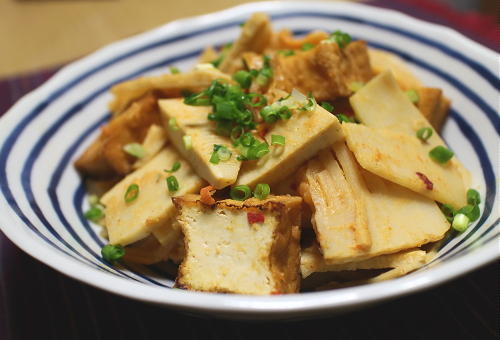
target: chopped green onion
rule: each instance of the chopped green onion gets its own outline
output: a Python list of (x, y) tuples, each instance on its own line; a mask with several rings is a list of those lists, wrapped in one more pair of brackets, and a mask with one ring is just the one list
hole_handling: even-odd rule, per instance
[(468, 204), (475, 205), (479, 205), (481, 201), (479, 192), (473, 189), (469, 189), (467, 192), (467, 200)]
[(252, 82), (252, 77), (250, 73), (246, 71), (242, 70), (240, 70), (233, 74), (232, 78), (238, 83), (239, 83), (242, 88), (247, 89), (249, 88)]
[(218, 164), (220, 160), (218, 155), (216, 151), (213, 151), (209, 160), (210, 163), (214, 164)]
[(409, 90), (405, 92), (405, 93), (410, 101), (415, 104), (418, 103), (420, 98), (419, 97), (418, 93), (414, 90)]
[[(263, 106), (267, 104), (267, 100), (266, 97), (261, 94), (255, 93), (249, 93), (248, 96), (248, 105), (250, 105), (252, 107), (258, 107)], [(258, 101), (254, 101), (257, 97)]]
[(225, 161), (229, 160), (231, 158), (232, 154), (230, 150), (226, 147), (222, 145), (214, 144), (213, 149), (213, 151), (209, 160), (210, 162), (214, 164), (218, 164), (220, 160)]
[(351, 91), (356, 92), (360, 90), (365, 84), (362, 82), (351, 82), (348, 86)]
[(168, 189), (170, 192), (174, 192), (178, 190), (179, 188), (179, 184), (176, 177), (172, 175), (166, 178), (166, 180)]
[(171, 73), (172, 74), (176, 74), (180, 73), (180, 69), (178, 67), (172, 66), (170, 67), (169, 68), (169, 69)]
[(340, 122), (345, 123), (343, 122), (350, 123), (355, 123), (355, 120), (350, 117), (347, 116), (343, 114), (336, 114), (336, 116)]
[(226, 55), (222, 54), (215, 59), (209, 62), (215, 67), (218, 68), (220, 64), (223, 60), (225, 56)]
[(295, 55), (295, 51), (291, 50), (281, 50), (279, 51), (278, 52), (278, 53), (283, 55), (286, 56), (290, 56)]
[(303, 51), (307, 51), (310, 50), (314, 48), (314, 44), (310, 43), (305, 43), (301, 46), (301, 50)]
[(135, 143), (130, 143), (123, 146), (123, 150), (127, 153), (139, 159), (145, 157), (146, 153), (146, 151), (141, 144)]
[(305, 111), (313, 111), (316, 107), (317, 104), (315, 99), (312, 95), (310, 92), (307, 98), (307, 103), (302, 107), (298, 110)]
[(242, 201), (246, 200), (246, 199), (250, 198), (251, 194), (251, 189), (246, 185), (237, 185), (239, 186), (232, 187), (230, 191), (230, 197), (235, 200)]
[(427, 127), (423, 127), (416, 132), (416, 136), (422, 141), (424, 142), (426, 141), (432, 136), (433, 132), (432, 128)]
[(179, 127), (178, 127), (176, 118), (170, 118), (168, 121), (168, 125), (170, 129), (175, 131), (179, 130)]
[(248, 160), (254, 160), (259, 159), (266, 155), (266, 154), (270, 152), (269, 148), (267, 143), (263, 142), (261, 143), (256, 145), (249, 148), (246, 156)]
[(93, 194), (94, 195), (89, 195), (87, 201), (88, 199), (88, 203), (92, 206), (100, 204), (99, 203), (99, 197), (97, 195)]
[(175, 172), (181, 168), (181, 163), (179, 162), (175, 162), (170, 170), (165, 170), (167, 169), (163, 170), (168, 173), (172, 173)]
[(230, 137), (233, 142), (235, 142), (243, 135), (244, 129), (240, 126), (236, 126), (231, 130)]
[(108, 263), (113, 264), (117, 261), (121, 260), (125, 254), (125, 250), (123, 246), (119, 245), (106, 244), (101, 250), (101, 254), (104, 260), (106, 260)]
[(442, 204), (440, 207), (447, 220), (451, 223), (452, 222), (455, 215), (456, 215), (456, 211), (451, 205), (447, 204)]
[(319, 105), (329, 112), (333, 112), (334, 108), (334, 106), (327, 102), (323, 102)]
[(352, 37), (348, 34), (340, 30), (336, 30), (335, 32), (331, 33), (329, 39), (328, 37), (327, 41), (333, 41), (337, 43), (340, 48), (344, 48), (346, 46), (352, 41)]
[(270, 193), (270, 188), (269, 184), (264, 183), (261, 183), (257, 184), (254, 190), (254, 197), (259, 198), (257, 199), (262, 200), (266, 198)]
[(241, 27), (243, 27), (244, 26), (246, 22), (243, 22), (238, 25)]
[(464, 231), (468, 228), (470, 221), (469, 216), (468, 218), (465, 214), (459, 213), (455, 215), (454, 219), (453, 217), (452, 228), (459, 232), (463, 232)]
[(192, 137), (188, 135), (184, 135), (186, 136), (183, 136), (183, 143), (186, 150), (191, 150), (192, 148)]
[(447, 148), (443, 146), (437, 146), (429, 152), (429, 156), (435, 161), (439, 163), (443, 164), (449, 161), (454, 155), (453, 151), (452, 151)]
[(271, 138), (271, 145), (275, 145), (275, 144), (284, 146), (285, 144), (285, 137), (281, 135), (272, 135)]
[(125, 194), (124, 199), (126, 203), (129, 203), (135, 200), (139, 196), (139, 192), (140, 190), (138, 185), (136, 184), (131, 184), (127, 189)]
[(457, 214), (463, 214), (467, 216), (470, 220), (472, 222), (476, 221), (480, 216), (480, 210), (478, 205), (472, 205), (468, 204), (457, 211)]
[(84, 217), (89, 220), (93, 222), (97, 222), (103, 218), (104, 217), (104, 213), (100, 206), (98, 205), (92, 205), (90, 209), (85, 212)]

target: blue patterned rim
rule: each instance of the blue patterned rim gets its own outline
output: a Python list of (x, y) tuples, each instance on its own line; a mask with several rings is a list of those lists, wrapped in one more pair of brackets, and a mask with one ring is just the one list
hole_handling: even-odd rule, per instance
[[(23, 191), (32, 209), (45, 227), (64, 247), (59, 246), (43, 235), (22, 210), (13, 194), (7, 178), (7, 161), (18, 138), (33, 119), (62, 95), (85, 79), (125, 59), (151, 49), (175, 43), (191, 37), (219, 31), (237, 26), (240, 22), (235, 21), (202, 30), (197, 30), (171, 38), (152, 43), (115, 57), (75, 77), (54, 91), (43, 101), (36, 106), (11, 132), (6, 139), (0, 151), (0, 189), (11, 208), (33, 232), (51, 246), (77, 260), (95, 267), (96, 263), (89, 260), (80, 253), (57, 232), (50, 224), (34, 195), (31, 182), (33, 166), (54, 134), (72, 117), (80, 113), (86, 103), (90, 102), (106, 91), (115, 83), (138, 76), (146, 72), (197, 56), (202, 51), (198, 49), (157, 62), (125, 76), (96, 90), (85, 98), (76, 103), (48, 128), (30, 152), (21, 172), (21, 180)], [(498, 219), (478, 236), (477, 232), (491, 214), (496, 195), (496, 179), (492, 164), (477, 131), (466, 121), (457, 109), (453, 109), (449, 118), (455, 121), (463, 135), (474, 150), (479, 159), (486, 185), (486, 194), (484, 208), (480, 219), (466, 236), (444, 252), (439, 255), (439, 260), (467, 253), (473, 245), (479, 242), (487, 243), (497, 237), (499, 233), (491, 233), (498, 224)], [(93, 132), (109, 118), (109, 113), (105, 113), (78, 136), (65, 152), (51, 177), (47, 193), (59, 219), (76, 242), (97, 261), (97, 268), (134, 280), (164, 286), (165, 285), (131, 268), (128, 272), (115, 268), (110, 268), (76, 233), (62, 211), (57, 192), (63, 172), (71, 166), (70, 161), (78, 148)], [(318, 17), (366, 25), (397, 34), (434, 48), (466, 65), (477, 74), (488, 82), (496, 90), (500, 90), (500, 80), (482, 65), (458, 51), (421, 35), (396, 27), (350, 16), (301, 11), (283, 14), (274, 15), (272, 19)], [(476, 105), (492, 124), (498, 135), (500, 131), (500, 119), (496, 111), (468, 86), (453, 76), (402, 50), (368, 40), (370, 46), (394, 53), (426, 70), (450, 84)], [(80, 185), (73, 194), (73, 207), (78, 212), (80, 221), (88, 234), (97, 245), (102, 246), (103, 242), (83, 217), (82, 210), (84, 195), (83, 185)], [(466, 246), (460, 247), (473, 236), (477, 237)], [(300, 34), (306, 32), (298, 30), (293, 33)]]

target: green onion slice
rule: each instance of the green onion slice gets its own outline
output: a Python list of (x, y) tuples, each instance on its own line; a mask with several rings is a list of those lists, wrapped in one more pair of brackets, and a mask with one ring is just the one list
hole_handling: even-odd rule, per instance
[(90, 209), (85, 212), (84, 217), (89, 220), (93, 222), (97, 222), (103, 218), (104, 217), (104, 213), (100, 206), (96, 205), (92, 205)]
[(365, 84), (362, 82), (353, 82), (349, 83), (348, 87), (351, 91), (356, 92), (360, 90)]
[(88, 203), (92, 206), (100, 204), (99, 203), (99, 197), (97, 195), (93, 194), (94, 195), (89, 195), (87, 201), (88, 199)]
[(175, 131), (179, 130), (179, 127), (178, 127), (176, 118), (170, 118), (168, 121), (168, 125), (171, 130)]
[(230, 197), (235, 200), (242, 201), (246, 200), (246, 199), (250, 198), (251, 194), (251, 189), (246, 185), (237, 185), (239, 186), (232, 187), (230, 191)]
[(310, 50), (314, 48), (314, 44), (310, 43), (305, 43), (301, 46), (301, 50), (303, 51), (307, 51)]
[(420, 98), (419, 97), (418, 93), (414, 90), (409, 90), (405, 92), (405, 93), (410, 101), (415, 104), (418, 103)]
[(355, 123), (355, 121), (354, 119), (343, 114), (336, 114), (336, 116), (339, 120), (340, 122), (345, 123), (343, 122), (350, 123)]
[(170, 192), (174, 192), (178, 190), (179, 188), (179, 184), (177, 178), (174, 176), (172, 175), (166, 178), (166, 180), (168, 189)]
[(271, 145), (280, 145), (284, 146), (285, 144), (285, 137), (281, 135), (272, 135), (271, 138)]
[(432, 128), (428, 127), (423, 127), (416, 132), (416, 136), (422, 141), (424, 142), (426, 141), (432, 136), (433, 132)]
[(262, 200), (266, 198), (270, 193), (270, 188), (269, 184), (264, 183), (261, 183), (257, 184), (254, 190), (254, 197), (259, 198), (257, 199)]
[(327, 102), (323, 102), (319, 105), (329, 112), (333, 112), (334, 108), (334, 106)]
[(139, 192), (140, 190), (138, 185), (136, 184), (131, 184), (127, 189), (125, 194), (124, 197), (125, 202), (129, 203), (135, 200), (139, 196)]
[(186, 136), (183, 136), (183, 143), (186, 150), (191, 150), (192, 148), (192, 137), (188, 135), (184, 135)]
[(443, 164), (449, 161), (454, 155), (453, 151), (452, 151), (447, 148), (443, 146), (436, 146), (436, 147), (432, 149), (429, 153), (430, 158), (437, 162), (441, 164)]
[(130, 143), (123, 146), (123, 150), (127, 153), (139, 159), (145, 157), (146, 153), (146, 151), (141, 144), (137, 143)]
[(246, 71), (242, 70), (240, 70), (233, 74), (232, 78), (238, 83), (239, 83), (242, 88), (247, 89), (251, 86), (252, 81), (252, 77), (250, 73)]
[(165, 170), (167, 169), (163, 170), (168, 173), (172, 173), (175, 172), (181, 168), (181, 163), (177, 161), (173, 164), (171, 169), (169, 170)]
[(456, 215), (456, 211), (451, 205), (447, 204), (444, 204), (440, 206), (441, 210), (445, 216), (447, 220), (451, 223), (452, 222), (455, 215)]
[(281, 50), (279, 51), (278, 52), (278, 53), (283, 55), (286, 56), (290, 56), (295, 55), (295, 51), (291, 50)]
[(335, 32), (331, 33), (330, 37), (327, 41), (333, 41), (337, 43), (340, 48), (344, 48), (346, 46), (352, 41), (352, 37), (348, 34), (340, 30), (336, 30)]
[(180, 69), (178, 67), (172, 66), (170, 67), (169, 68), (169, 69), (171, 73), (172, 74), (176, 74), (180, 73)]
[(453, 217), (452, 228), (459, 232), (463, 232), (464, 231), (468, 228), (470, 221), (469, 216), (468, 218), (465, 214), (459, 213), (455, 215), (454, 219)]
[(475, 205), (479, 205), (481, 201), (479, 192), (473, 189), (469, 189), (467, 192), (467, 200), (468, 204)]
[(470, 205), (470, 204), (463, 207), (457, 211), (457, 214), (463, 214), (467, 216), (469, 218), (471, 222), (476, 221), (480, 216), (480, 210), (478, 205)]
[(113, 264), (117, 261), (121, 260), (125, 254), (125, 250), (123, 246), (119, 245), (106, 244), (101, 250), (101, 254), (104, 260), (106, 260), (108, 263)]

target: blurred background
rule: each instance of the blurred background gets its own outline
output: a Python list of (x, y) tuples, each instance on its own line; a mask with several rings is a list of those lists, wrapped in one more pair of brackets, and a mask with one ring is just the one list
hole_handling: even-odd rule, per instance
[[(0, 0), (0, 45), (2, 49), (0, 56), (0, 78), (8, 77), (38, 70), (56, 67), (85, 55), (113, 41), (133, 35), (166, 23), (175, 19), (214, 11), (248, 2), (243, 0), (212, 0), (208, 1), (192, 0), (173, 1), (169, 0)], [(439, 23), (457, 27), (465, 34), (480, 42), (493, 48), (491, 42), (495, 39), (498, 47), (498, 26), (491, 28), (495, 21), (499, 23), (499, 0), (400, 0), (370, 1), (362, 1), (378, 6), (394, 8), (430, 21), (439, 16)]]

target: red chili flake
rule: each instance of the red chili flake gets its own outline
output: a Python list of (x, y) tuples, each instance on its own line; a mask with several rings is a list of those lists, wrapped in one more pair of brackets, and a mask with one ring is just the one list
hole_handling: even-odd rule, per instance
[(433, 183), (429, 180), (427, 176), (422, 173), (418, 172), (416, 172), (417, 176), (423, 181), (425, 185), (427, 190), (433, 190)]
[(250, 224), (257, 223), (261, 223), (265, 221), (265, 217), (264, 214), (261, 213), (247, 212), (247, 217), (248, 221)]
[(273, 291), (272, 290), (271, 295), (281, 295), (281, 293), (277, 291)]

